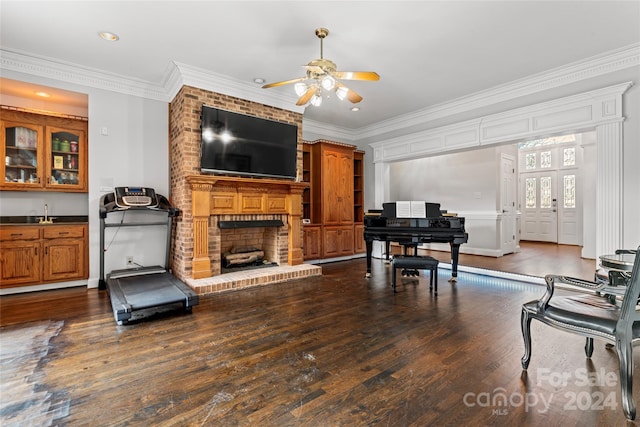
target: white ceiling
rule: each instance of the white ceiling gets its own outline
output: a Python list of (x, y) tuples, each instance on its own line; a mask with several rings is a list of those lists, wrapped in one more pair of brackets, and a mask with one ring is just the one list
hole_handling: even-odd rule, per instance
[[(640, 1), (318, 1), (49, 1), (1, 0), (0, 5), (0, 41), (2, 50), (48, 58), (160, 86), (164, 85), (173, 63), (187, 64), (219, 76), (228, 76), (255, 91), (254, 77), (273, 82), (305, 76), (302, 65), (320, 56), (320, 43), (314, 32), (317, 27), (326, 27), (331, 32), (324, 42), (324, 57), (336, 62), (340, 71), (377, 71), (382, 78), (377, 82), (344, 82), (364, 97), (358, 113), (349, 111), (351, 104), (331, 99), (320, 107), (307, 107), (304, 118), (348, 129), (358, 129), (391, 118), (428, 108), (468, 95), (640, 42)], [(119, 41), (110, 44), (97, 36), (98, 31), (111, 31), (121, 36)], [(279, 91), (295, 104), (296, 96), (291, 85), (264, 90)]]

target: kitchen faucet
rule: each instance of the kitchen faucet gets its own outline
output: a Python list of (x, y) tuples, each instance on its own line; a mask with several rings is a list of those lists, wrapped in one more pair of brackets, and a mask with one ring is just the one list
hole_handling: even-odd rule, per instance
[(45, 203), (44, 208), (44, 218), (40, 217), (39, 219), (39, 223), (42, 224), (48, 224), (53, 222), (52, 219), (49, 219), (48, 212), (48, 204)]

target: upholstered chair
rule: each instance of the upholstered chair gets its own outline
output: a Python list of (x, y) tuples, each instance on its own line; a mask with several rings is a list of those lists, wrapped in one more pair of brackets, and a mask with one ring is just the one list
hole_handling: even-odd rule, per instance
[[(521, 360), (523, 369), (527, 370), (531, 357), (531, 333), (530, 328), (531, 320), (535, 319), (549, 326), (568, 332), (586, 337), (585, 354), (588, 359), (593, 355), (593, 339), (598, 338), (615, 347), (619, 361), (619, 371), (623, 409), (626, 417), (631, 420), (635, 419), (636, 411), (633, 399), (632, 387), (633, 381), (633, 344), (640, 339), (640, 311), (638, 311), (638, 301), (640, 294), (640, 256), (636, 255), (630, 277), (625, 286), (610, 286), (606, 283), (598, 283), (557, 275), (547, 275), (545, 279), (547, 288), (542, 298), (524, 304), (522, 308), (521, 323), (525, 352)], [(554, 294), (557, 283), (589, 291), (585, 293), (567, 291), (560, 295)]]

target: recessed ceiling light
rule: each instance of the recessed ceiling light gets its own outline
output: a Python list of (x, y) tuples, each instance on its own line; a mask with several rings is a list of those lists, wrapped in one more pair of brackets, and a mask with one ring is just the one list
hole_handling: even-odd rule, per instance
[(255, 78), (253, 79), (254, 83), (258, 84), (262, 84), (266, 82), (267, 81), (263, 78)]
[(45, 98), (49, 98), (51, 95), (47, 93), (42, 91), (37, 91), (39, 92), (35, 92), (35, 95)]
[(117, 34), (109, 32), (100, 32), (98, 33), (101, 38), (108, 41), (115, 41), (119, 40), (119, 36)]
[(352, 106), (351, 111), (356, 112), (360, 110), (360, 108), (358, 107), (353, 107)]

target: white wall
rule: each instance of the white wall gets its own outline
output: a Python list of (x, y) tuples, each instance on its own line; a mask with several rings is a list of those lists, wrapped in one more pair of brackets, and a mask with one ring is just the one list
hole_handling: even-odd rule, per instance
[[(491, 256), (501, 256), (501, 228), (500, 216), (497, 211), (499, 201), (500, 183), (500, 154), (504, 152), (515, 158), (516, 152), (513, 146), (481, 148), (477, 150), (390, 163), (389, 168), (389, 176), (390, 188), (387, 201), (408, 200), (423, 200), (442, 204), (441, 208), (465, 217), (465, 228), (469, 236), (469, 241), (461, 247), (461, 252)], [(431, 245), (430, 247), (448, 250), (448, 245)]]
[[(26, 215), (42, 206), (45, 200), (49, 200), (54, 214), (89, 215), (89, 287), (97, 287), (99, 276), (99, 202), (104, 190), (111, 191), (114, 186), (136, 185), (154, 187), (159, 194), (167, 195), (169, 186), (168, 145), (168, 103), (79, 85), (33, 75), (3, 70), (3, 77), (87, 94), (89, 127), (88, 138), (89, 170), (88, 194), (82, 196), (57, 193), (30, 193), (30, 194), (2, 191), (2, 215)], [(136, 262), (145, 265), (164, 264), (164, 229), (134, 228), (122, 228), (113, 239), (105, 258), (105, 273), (124, 267), (124, 256), (133, 255)], [(112, 239), (111, 231), (107, 229), (106, 244)], [(104, 127), (108, 135), (101, 134)]]

